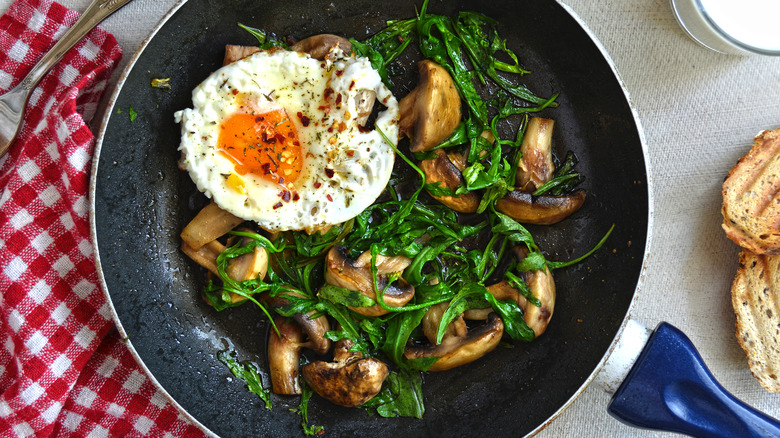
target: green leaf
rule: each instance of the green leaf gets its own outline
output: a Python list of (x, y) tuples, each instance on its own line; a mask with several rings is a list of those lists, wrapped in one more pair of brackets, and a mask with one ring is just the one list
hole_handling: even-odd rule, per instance
[(333, 303), (339, 304), (350, 307), (370, 307), (376, 305), (376, 301), (373, 299), (364, 295), (358, 291), (355, 291), (329, 284), (325, 284), (318, 292), (318, 296)]
[(244, 381), (247, 385), (249, 390), (259, 396), (265, 403), (266, 409), (271, 410), (272, 408), (270, 397), (270, 391), (262, 386), (262, 378), (259, 374), (255, 365), (250, 362), (239, 363), (236, 359), (235, 352), (231, 351), (222, 351), (217, 354), (217, 358), (228, 367), (234, 376)]
[(383, 417), (411, 417), (421, 419), (424, 413), (424, 409), (422, 389), (422, 379), (419, 372), (394, 371), (389, 374), (381, 392), (361, 407), (375, 409), (378, 414)]

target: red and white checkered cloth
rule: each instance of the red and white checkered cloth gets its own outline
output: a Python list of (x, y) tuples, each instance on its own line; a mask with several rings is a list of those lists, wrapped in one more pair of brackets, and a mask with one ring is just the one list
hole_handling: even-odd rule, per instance
[[(0, 162), (0, 436), (203, 436), (202, 432), (186, 420), (142, 372), (115, 330), (105, 298), (98, 286), (89, 231), (87, 198), (94, 137), (86, 123), (94, 116), (113, 69), (121, 57), (121, 50), (113, 36), (96, 28), (44, 78), (32, 95), (20, 136)], [(0, 20), (0, 92), (5, 92), (17, 83), (77, 18), (79, 14), (49, 0), (17, 0)]]

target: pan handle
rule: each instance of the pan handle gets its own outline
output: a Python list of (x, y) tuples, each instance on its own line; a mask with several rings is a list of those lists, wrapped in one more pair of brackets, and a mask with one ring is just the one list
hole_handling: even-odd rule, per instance
[(682, 433), (697, 437), (780, 437), (780, 422), (748, 406), (729, 393), (716, 381), (692, 343), (680, 330), (663, 321), (656, 329), (627, 377), (616, 392), (608, 408), (609, 413), (621, 421), (632, 426)]

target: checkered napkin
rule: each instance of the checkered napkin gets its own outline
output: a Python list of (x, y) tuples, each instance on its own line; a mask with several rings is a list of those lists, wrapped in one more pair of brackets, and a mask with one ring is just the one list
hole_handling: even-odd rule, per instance
[[(203, 436), (202, 432), (182, 417), (141, 370), (114, 329), (107, 303), (98, 285), (89, 233), (88, 208), (88, 188), (94, 138), (86, 123), (92, 118), (122, 51), (113, 36), (96, 28), (43, 79), (31, 97), (20, 136), (0, 162), (0, 436)], [(17, 83), (77, 18), (78, 14), (50, 0), (17, 0), (0, 20), (0, 91), (5, 92)]]

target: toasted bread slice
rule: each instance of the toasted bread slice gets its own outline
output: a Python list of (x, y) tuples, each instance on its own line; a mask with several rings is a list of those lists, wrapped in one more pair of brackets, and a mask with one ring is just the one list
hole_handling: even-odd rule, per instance
[(732, 285), (732, 303), (736, 316), (736, 336), (746, 354), (751, 373), (767, 391), (780, 393), (780, 256), (759, 255), (744, 249), (740, 253), (738, 270)]
[(742, 247), (758, 254), (780, 255), (780, 189), (780, 129), (772, 131), (764, 131), (755, 137), (753, 146), (747, 154), (741, 158), (730, 172), (723, 185), (722, 192), (723, 199), (722, 214), (724, 219), (723, 228), (729, 238)]

